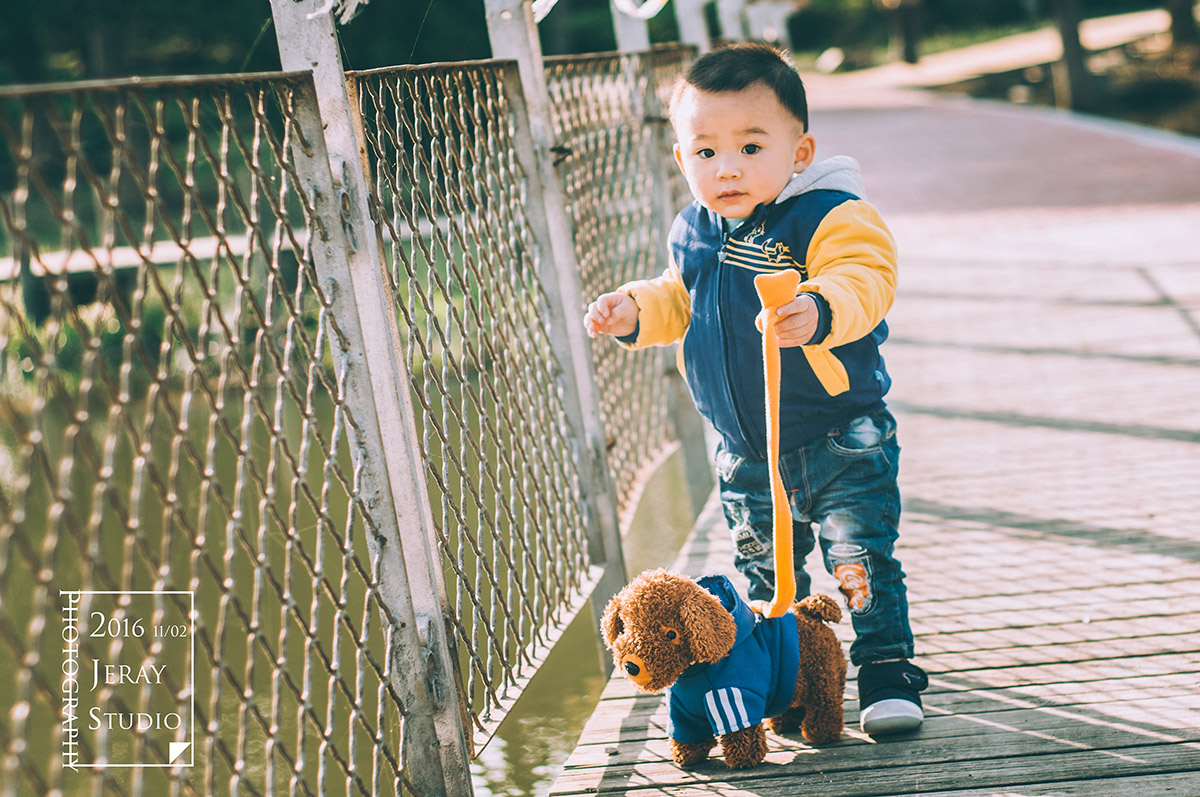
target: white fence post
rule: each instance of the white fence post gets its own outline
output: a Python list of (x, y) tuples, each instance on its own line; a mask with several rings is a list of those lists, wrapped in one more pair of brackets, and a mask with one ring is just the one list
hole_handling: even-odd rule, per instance
[[(445, 618), (449, 615), (409, 388), (409, 379), (376, 226), (369, 215), (369, 194), (361, 158), (363, 146), (357, 111), (349, 96), (331, 15), (320, 0), (270, 0), (284, 70), (313, 72), (319, 117), (309, 119), (310, 155), (297, 155), (328, 238), (313, 240), (312, 248), (318, 272), (347, 294), (337, 316), (340, 323), (358, 329), (362, 350), (350, 352), (348, 399), (367, 438), (360, 441), (369, 464), (361, 475), (363, 502), (374, 507), (381, 537), (370, 541), (372, 561), (379, 560), (380, 595), (398, 622), (392, 662), (392, 684), (405, 701), (404, 757), (405, 775), (421, 795), (471, 795), (469, 744), (463, 721)], [(312, 135), (324, 127), (324, 140)], [(383, 430), (388, 430), (386, 450), (383, 444)]]
[(745, 40), (743, 17), (744, 0), (716, 0), (722, 38), (727, 42), (737, 42)]
[[(519, 85), (513, 86), (511, 99), (515, 106), (517, 155), (529, 181), (530, 200), (526, 210), (537, 241), (542, 248), (538, 260), (539, 278), (549, 300), (548, 319), (556, 360), (564, 370), (564, 405), (571, 424), (579, 433), (584, 448), (581, 469), (589, 518), (590, 555), (594, 563), (602, 563), (605, 571), (594, 591), (592, 605), (598, 619), (608, 599), (626, 582), (614, 488), (607, 464), (605, 429), (596, 391), (590, 345), (583, 327), (584, 303), (571, 223), (559, 178), (553, 167), (553, 133), (543, 59), (529, 0), (484, 0), (493, 57), (517, 61)], [(612, 667), (608, 656), (601, 656), (606, 667)]]
[(615, 35), (617, 50), (624, 52), (639, 52), (650, 49), (649, 27), (648, 22), (631, 16), (620, 11), (614, 2), (610, 0), (609, 6)]
[(745, 6), (745, 21), (751, 39), (769, 42), (793, 50), (788, 24), (788, 20), (795, 11), (795, 4), (790, 0), (760, 0)]
[(699, 54), (703, 55), (711, 50), (711, 44), (704, 12), (705, 0), (673, 0), (672, 5), (675, 12), (681, 43), (696, 47)]

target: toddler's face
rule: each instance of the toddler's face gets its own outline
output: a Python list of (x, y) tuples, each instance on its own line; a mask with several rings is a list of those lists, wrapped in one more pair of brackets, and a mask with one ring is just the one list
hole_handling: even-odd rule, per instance
[(787, 184), (794, 172), (803, 171), (812, 161), (814, 154), (813, 137), (803, 131), (801, 123), (787, 111), (770, 88), (759, 82), (740, 91), (711, 93), (687, 87), (679, 98), (674, 115), (676, 138), (675, 155), (693, 194), (704, 206), (724, 217), (736, 219), (748, 217), (758, 204), (772, 202)]

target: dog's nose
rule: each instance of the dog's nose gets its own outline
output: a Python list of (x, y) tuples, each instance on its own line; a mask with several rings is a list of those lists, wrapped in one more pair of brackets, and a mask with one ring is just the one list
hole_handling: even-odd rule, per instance
[(636, 655), (630, 654), (626, 654), (620, 658), (618, 664), (620, 669), (624, 671), (633, 683), (640, 688), (646, 686), (652, 679), (652, 674), (651, 670), (641, 658)]

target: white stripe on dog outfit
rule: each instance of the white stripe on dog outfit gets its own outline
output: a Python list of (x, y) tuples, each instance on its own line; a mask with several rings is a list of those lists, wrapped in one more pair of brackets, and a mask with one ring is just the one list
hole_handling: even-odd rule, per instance
[(716, 727), (717, 735), (722, 735), (746, 728), (751, 725), (740, 689), (732, 687), (709, 691), (705, 697), (709, 713)]
[(724, 688), (718, 691), (727, 721), (727, 725), (730, 733), (741, 728), (737, 723), (737, 718), (731, 705), (729, 699), (729, 690)]
[(714, 691), (711, 691), (706, 694), (705, 698), (709, 713), (716, 726), (716, 731), (717, 735), (723, 735), (727, 734), (721, 713), (716, 704)]
[(740, 718), (740, 723), (738, 729), (749, 727), (752, 724), (749, 719), (744, 703), (740, 689), (735, 687), (731, 689), (736, 703)]

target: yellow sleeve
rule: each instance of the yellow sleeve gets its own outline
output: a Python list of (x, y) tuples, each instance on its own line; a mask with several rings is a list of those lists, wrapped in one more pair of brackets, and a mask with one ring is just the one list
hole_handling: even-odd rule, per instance
[(690, 297), (683, 283), (677, 267), (673, 259), (668, 268), (658, 278), (628, 282), (617, 289), (632, 297), (639, 308), (638, 337), (633, 343), (619, 343), (622, 347), (633, 350), (653, 346), (666, 346), (681, 340), (690, 323)]
[(831, 312), (831, 326), (829, 334), (821, 343), (805, 349), (827, 350), (861, 339), (881, 322), (893, 303), (897, 281), (896, 248), (894, 239), (874, 207), (862, 200), (847, 201), (833, 209), (822, 221), (812, 238), (807, 253), (808, 280), (800, 285), (800, 290), (818, 293), (828, 302)]

